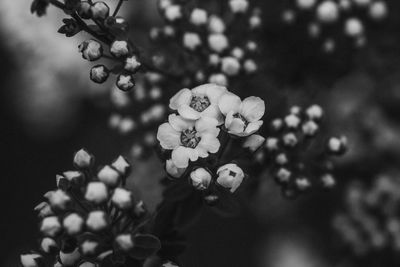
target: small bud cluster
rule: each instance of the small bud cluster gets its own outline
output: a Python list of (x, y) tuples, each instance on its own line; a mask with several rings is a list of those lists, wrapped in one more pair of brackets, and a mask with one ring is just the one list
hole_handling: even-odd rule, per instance
[[(400, 221), (399, 217), (400, 199), (400, 176), (398, 172), (390, 172), (379, 176), (369, 185), (365, 184), (365, 180), (349, 184), (345, 196), (345, 209), (342, 213), (337, 214), (333, 221), (333, 225), (342, 240), (352, 251), (355, 255), (363, 257), (375, 253), (375, 258), (379, 254), (385, 258), (396, 255), (400, 252)], [(400, 263), (397, 256), (396, 266)]]
[(106, 165), (93, 174), (94, 157), (82, 148), (74, 156), (74, 170), (64, 172), (56, 177), (57, 189), (44, 194), (46, 201), (41, 203), (35, 208), (41, 221), (40, 228), (42, 235), (40, 242), (40, 251), (28, 253), (21, 255), (22, 267), (59, 266), (97, 267), (108, 261), (118, 261), (120, 266), (129, 266), (129, 260), (142, 260), (154, 254), (160, 247), (159, 241), (156, 237), (144, 233), (143, 227), (148, 218), (148, 214), (142, 201), (136, 200), (131, 192), (124, 187), (125, 182), (130, 170), (130, 165), (123, 157), (119, 157), (110, 165)]
[(263, 124), (262, 118), (265, 111), (264, 101), (257, 97), (249, 97), (243, 100), (223, 87), (213, 84), (205, 84), (192, 89), (183, 89), (171, 98), (169, 107), (177, 112), (169, 115), (167, 122), (159, 126), (157, 136), (161, 149), (160, 156), (165, 162), (165, 168), (170, 177), (174, 179), (186, 177), (195, 188), (203, 192), (206, 203), (214, 203), (218, 198), (218, 188), (226, 189), (233, 193), (237, 190), (246, 175), (242, 168), (247, 168), (249, 156), (262, 146), (264, 139), (256, 133)]
[(321, 107), (317, 105), (312, 105), (304, 110), (297, 106), (293, 106), (285, 117), (272, 120), (270, 124), (270, 132), (266, 140), (263, 150), (260, 150), (255, 156), (255, 161), (263, 167), (267, 163), (273, 173), (275, 179), (282, 187), (283, 194), (288, 197), (293, 197), (309, 189), (314, 186), (320, 186), (324, 188), (332, 188), (336, 182), (333, 173), (333, 162), (331, 157), (343, 155), (347, 147), (347, 142), (345, 137), (332, 137), (327, 140), (321, 140), (318, 135), (321, 125), (321, 120), (323, 116), (323, 111)]
[(111, 102), (113, 106), (113, 110), (109, 120), (110, 127), (118, 132), (125, 138), (129, 139), (131, 145), (131, 155), (136, 159), (142, 159), (151, 154), (152, 150), (157, 144), (155, 132), (159, 124), (165, 120), (167, 108), (164, 103), (167, 102), (165, 92), (167, 84), (164, 76), (153, 72), (148, 72), (138, 77), (138, 81), (135, 88), (129, 92), (123, 92), (117, 88), (111, 89)]
[[(153, 29), (149, 35), (154, 42), (162, 43), (164, 48), (168, 43), (175, 46), (179, 44), (188, 56), (184, 56), (185, 76), (184, 86), (191, 87), (208, 82), (224, 86), (228, 86), (231, 80), (236, 79), (242, 75), (254, 74), (258, 69), (255, 59), (258, 49), (257, 43), (254, 39), (256, 31), (261, 27), (261, 11), (257, 8), (252, 7), (248, 0), (226, 0), (218, 1), (217, 5), (221, 5), (224, 14), (214, 12), (207, 7), (201, 8), (199, 4), (194, 7), (181, 1), (171, 0), (159, 0), (159, 9), (166, 22), (165, 27)], [(229, 8), (225, 7), (227, 3)]]
[(366, 25), (369, 23), (379, 23), (387, 17), (388, 13), (388, 6), (386, 0), (325, 0), (321, 1), (313, 0), (296, 0), (294, 5), (287, 8), (282, 14), (282, 18), (285, 23), (289, 25), (297, 25), (297, 21), (306, 21), (305, 29), (310, 37), (321, 43), (323, 51), (331, 54), (337, 47), (339, 42), (343, 42), (350, 43), (356, 47), (365, 45), (367, 38)]

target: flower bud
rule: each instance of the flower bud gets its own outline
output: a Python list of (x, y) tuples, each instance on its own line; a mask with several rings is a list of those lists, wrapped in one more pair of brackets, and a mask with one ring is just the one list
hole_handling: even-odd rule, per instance
[(258, 67), (255, 61), (251, 59), (247, 59), (243, 64), (243, 67), (246, 73), (249, 74), (255, 73), (258, 69)]
[(134, 56), (128, 57), (126, 58), (125, 63), (124, 69), (129, 72), (132, 73), (136, 73), (140, 67), (141, 65), (141, 64), (138, 60), (137, 56), (133, 55)]
[(107, 165), (106, 165), (99, 171), (97, 175), (98, 179), (107, 185), (107, 186), (114, 187), (118, 185), (120, 181), (120, 175), (117, 170)]
[(204, 190), (208, 188), (211, 181), (212, 176), (211, 175), (206, 169), (202, 168), (197, 168), (197, 169), (191, 172), (190, 177), (192, 185), (198, 190)]
[(78, 248), (71, 252), (64, 252), (60, 251), (59, 257), (60, 261), (63, 265), (64, 266), (73, 266), (81, 259), (81, 255)]
[(221, 73), (216, 73), (218, 74), (214, 74), (210, 75), (209, 80), (210, 83), (215, 84), (221, 86), (226, 86), (228, 85), (228, 81), (227, 76)]
[(339, 10), (338, 6), (334, 1), (330, 0), (326, 0), (321, 3), (317, 8), (317, 17), (321, 22), (326, 23), (332, 23), (338, 20), (339, 16)]
[(293, 147), (297, 145), (298, 143), (298, 139), (296, 135), (294, 133), (290, 132), (282, 136), (283, 144), (287, 147)]
[(100, 204), (106, 201), (108, 197), (108, 191), (106, 185), (102, 182), (90, 182), (87, 186), (87, 187), (85, 195), (85, 199), (86, 199), (91, 202), (96, 204)]
[(94, 267), (98, 266), (94, 263), (90, 262), (85, 261), (87, 262), (84, 262), (80, 263), (78, 267)]
[(313, 121), (312, 120), (305, 122), (302, 126), (302, 130), (305, 136), (310, 136), (310, 137), (315, 135), (319, 129), (319, 126)]
[(297, 0), (296, 2), (297, 6), (301, 9), (310, 9), (316, 4), (316, 0)]
[(220, 34), (214, 33), (216, 34), (210, 34), (208, 38), (208, 44), (211, 50), (212, 50), (218, 53), (221, 53), (228, 48), (229, 44), (229, 42), (227, 38), (224, 34)]
[(101, 58), (103, 54), (103, 50), (102, 45), (98, 42), (94, 40), (87, 40), (83, 42), (78, 46), (79, 52), (81, 52), (83, 58), (89, 61), (95, 61)]
[(252, 136), (247, 137), (242, 146), (245, 148), (249, 149), (251, 152), (255, 152), (257, 150), (264, 144), (265, 140), (265, 138), (259, 135), (255, 134), (251, 135)]
[(77, 11), (79, 16), (84, 19), (90, 19), (92, 17), (91, 4), (87, 1), (82, 1), (79, 6)]
[(43, 196), (47, 198), (50, 204), (53, 209), (58, 209), (62, 210), (66, 209), (67, 205), (69, 204), (71, 200), (69, 196), (63, 191), (59, 189), (55, 191), (52, 191), (48, 192)]
[(36, 212), (37, 210), (39, 214), (37, 215), (41, 218), (47, 217), (55, 214), (53, 212), (51, 209), (50, 205), (46, 202), (41, 202), (41, 203), (37, 205), (34, 209)]
[(208, 24), (208, 28), (211, 34), (212, 33), (219, 33), (219, 34), (224, 32), (226, 27), (224, 21), (219, 17), (215, 15), (211, 15), (213, 16), (210, 16)]
[(95, 231), (100, 231), (105, 229), (108, 225), (107, 219), (106, 218), (106, 214), (102, 211), (93, 211), (91, 212), (90, 212), (86, 221), (86, 225), (90, 230)]
[(51, 238), (47, 237), (46, 237), (41, 240), (40, 245), (41, 249), (46, 253), (50, 253), (58, 249), (58, 246), (55, 240)]
[(175, 178), (178, 178), (182, 176), (186, 169), (187, 168), (177, 168), (174, 164), (171, 159), (166, 161), (166, 170), (168, 174)]
[(182, 11), (180, 6), (178, 5), (169, 5), (165, 10), (165, 18), (169, 21), (175, 21), (181, 18), (182, 16)]
[(236, 164), (232, 163), (221, 166), (217, 171), (218, 178), (217, 179), (217, 183), (224, 187), (230, 189), (231, 193), (235, 192), (242, 182), (245, 176), (243, 170)]
[(311, 187), (311, 183), (308, 178), (302, 177), (300, 177), (295, 180), (296, 187), (301, 191), (304, 191), (310, 188)]
[(306, 109), (306, 115), (307, 115), (309, 119), (316, 120), (318, 120), (322, 118), (323, 114), (323, 109), (318, 105), (312, 105)]
[(183, 39), (183, 43), (184, 47), (192, 51), (196, 49), (201, 45), (201, 41), (200, 36), (196, 33), (188, 32), (184, 34)]
[(83, 218), (77, 214), (76, 213), (72, 213), (70, 214), (64, 218), (63, 222), (63, 226), (66, 231), (69, 235), (75, 235), (81, 232), (83, 228), (84, 222)]
[(120, 156), (110, 165), (118, 171), (121, 175), (126, 176), (129, 174), (130, 168), (131, 167), (127, 160), (124, 157)]
[(102, 65), (95, 65), (97, 66), (93, 66), (90, 72), (90, 78), (93, 82), (98, 83), (100, 84), (105, 82), (108, 79), (109, 75), (110, 72), (106, 66)]
[(203, 25), (207, 23), (207, 16), (208, 16), (206, 11), (202, 9), (196, 8), (192, 11), (192, 12), (190, 16), (190, 22), (195, 25), (198, 26)]
[(90, 154), (89, 153), (89, 152), (84, 149), (82, 149), (75, 153), (73, 162), (76, 168), (88, 168), (92, 166), (94, 162), (94, 156)]
[(92, 7), (91, 5), (91, 10), (92, 16), (94, 19), (98, 19), (102, 20), (106, 19), (109, 15), (110, 10), (107, 4), (103, 2), (95, 2)]
[(280, 165), (284, 165), (288, 163), (289, 161), (285, 153), (281, 153), (277, 155), (275, 159), (275, 162)]
[(350, 18), (345, 21), (345, 27), (344, 31), (347, 36), (352, 37), (356, 37), (362, 35), (364, 31), (364, 27), (361, 21), (357, 18)]
[(239, 62), (236, 58), (232, 57), (226, 57), (222, 59), (222, 63), (221, 68), (222, 72), (229, 76), (235, 76), (238, 74), (239, 74), (241, 66)]
[(133, 247), (133, 242), (131, 234), (119, 234), (115, 239), (116, 244), (117, 244), (120, 249), (126, 252), (130, 251)]
[(298, 128), (299, 125), (301, 121), (299, 117), (298, 116), (294, 114), (289, 114), (291, 115), (286, 116), (284, 120), (287, 127), (290, 128), (294, 129)]
[(110, 49), (110, 53), (114, 56), (118, 58), (128, 56), (129, 54), (129, 47), (127, 41), (121, 40), (115, 40), (111, 45)]
[(116, 84), (119, 89), (123, 91), (130, 91), (135, 85), (134, 79), (132, 75), (127, 74), (120, 74), (117, 78)]
[(249, 6), (249, 4), (248, 0), (230, 0), (229, 3), (230, 8), (233, 13), (245, 13), (247, 10)]
[(39, 267), (39, 260), (43, 257), (39, 254), (24, 254), (20, 256), (20, 260), (23, 267)]
[(169, 261), (164, 263), (163, 264), (161, 267), (180, 267), (178, 265), (172, 262)]
[(369, 7), (369, 14), (372, 19), (376, 20), (380, 20), (384, 19), (387, 15), (388, 11), (387, 4), (383, 1), (378, 1), (371, 3), (371, 5)]
[(83, 255), (87, 256), (91, 256), (95, 255), (99, 247), (99, 243), (97, 241), (88, 239), (88, 240), (83, 241), (80, 245), (80, 251), (81, 251)]
[(282, 183), (284, 184), (288, 183), (292, 173), (287, 169), (285, 168), (281, 168), (276, 172), (275, 177), (278, 183)]
[(321, 180), (322, 186), (325, 188), (329, 188), (327, 189), (334, 187), (336, 185), (336, 181), (333, 175), (328, 173), (321, 176)]
[(279, 140), (277, 138), (273, 137), (270, 137), (266, 139), (266, 143), (265, 146), (268, 151), (277, 151), (279, 148)]
[(42, 220), (40, 230), (44, 235), (48, 236), (53, 237), (58, 234), (61, 229), (61, 225), (58, 219), (58, 217), (54, 216), (50, 216), (52, 217), (47, 217)]
[(132, 193), (129, 191), (125, 189), (121, 188), (116, 188), (111, 199), (112, 203), (120, 209), (128, 209), (132, 207), (133, 202), (132, 197)]

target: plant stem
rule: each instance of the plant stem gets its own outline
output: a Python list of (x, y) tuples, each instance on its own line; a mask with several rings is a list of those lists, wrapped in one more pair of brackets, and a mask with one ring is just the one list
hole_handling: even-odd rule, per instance
[(112, 16), (114, 17), (117, 16), (118, 13), (122, 5), (124, 0), (119, 0), (119, 1), (115, 10), (114, 11)]

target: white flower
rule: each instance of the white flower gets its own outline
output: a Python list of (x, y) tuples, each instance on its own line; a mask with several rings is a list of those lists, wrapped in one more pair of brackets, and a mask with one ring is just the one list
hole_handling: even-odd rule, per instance
[(331, 0), (327, 0), (323, 2), (317, 7), (317, 17), (321, 22), (328, 23), (332, 23), (336, 21), (339, 17), (339, 9), (337, 4)]
[(90, 167), (93, 163), (94, 157), (90, 154), (84, 149), (81, 149), (75, 153), (73, 163), (74, 161), (75, 166), (79, 167), (80, 168), (86, 168)]
[(134, 73), (140, 68), (141, 64), (138, 60), (138, 58), (134, 55), (130, 57), (127, 57), (125, 60), (125, 64), (124, 69), (129, 72)]
[(59, 257), (60, 261), (63, 265), (64, 266), (73, 266), (81, 259), (81, 255), (79, 251), (79, 248), (76, 248), (74, 251), (67, 253), (60, 251)]
[(225, 121), (225, 126), (230, 134), (238, 136), (248, 136), (258, 131), (264, 122), (261, 119), (265, 112), (265, 103), (261, 98), (252, 96), (247, 98), (242, 101), (239, 97), (232, 93), (226, 93), (221, 97), (218, 105), (222, 113), (222, 114), (226, 116)]
[(290, 24), (294, 22), (296, 18), (295, 14), (293, 10), (284, 10), (282, 13), (282, 18), (283, 22), (288, 23), (286, 24)]
[(236, 47), (233, 49), (232, 48), (231, 55), (238, 59), (242, 59), (244, 56), (244, 52), (242, 48)]
[(303, 133), (307, 136), (314, 136), (318, 130), (319, 128), (319, 127), (314, 121), (310, 120), (311, 121), (308, 121), (302, 125), (302, 129)]
[(121, 40), (115, 40), (111, 45), (110, 49), (110, 53), (114, 56), (118, 58), (120, 57), (127, 56), (129, 53), (129, 49), (127, 41)]
[(109, 76), (109, 71), (106, 66), (102, 65), (97, 65), (93, 67), (92, 68), (90, 72), (90, 78), (93, 82), (98, 83), (104, 83), (107, 79)]
[(124, 157), (120, 156), (112, 163), (112, 167), (116, 169), (120, 174), (124, 175), (124, 176), (128, 174), (130, 168), (130, 164), (128, 162)]
[(103, 53), (103, 49), (101, 44), (98, 42), (94, 40), (88, 40), (83, 42), (78, 46), (79, 52), (81, 52), (83, 58), (89, 61), (93, 61), (97, 60), (102, 57)]
[(203, 25), (207, 23), (207, 13), (205, 10), (197, 8), (195, 8), (192, 12), (190, 18), (190, 22), (193, 24), (198, 26)]
[(128, 91), (132, 89), (135, 85), (134, 79), (132, 75), (120, 74), (117, 78), (116, 84), (119, 89), (123, 91)]
[(53, 237), (54, 236), (61, 230), (61, 225), (58, 219), (59, 218), (55, 216), (52, 216), (44, 218), (41, 224), (40, 230), (44, 235)]
[(236, 58), (232, 57), (226, 57), (222, 59), (222, 64), (221, 68), (223, 72), (229, 76), (236, 76), (238, 73), (239, 75), (240, 69), (241, 67), (239, 62)]
[(254, 152), (264, 144), (265, 140), (265, 138), (259, 135), (255, 134), (251, 135), (252, 136), (247, 137), (242, 146), (245, 148), (247, 148), (252, 152)]
[(220, 126), (223, 122), (223, 117), (218, 107), (218, 103), (220, 98), (227, 90), (226, 88), (213, 84), (205, 84), (200, 86), (196, 87), (191, 90), (187, 89), (182, 89), (170, 99), (169, 107), (174, 110), (177, 110), (179, 114), (185, 119), (192, 120), (197, 120), (203, 117), (215, 118)]
[(210, 75), (209, 80), (210, 83), (221, 86), (226, 86), (228, 85), (228, 81), (227, 76), (221, 73), (217, 73), (215, 74)]
[(172, 1), (170, 0), (161, 0), (157, 3), (159, 4), (159, 8), (163, 10), (167, 8), (168, 6), (172, 5)]
[(182, 13), (181, 8), (179, 5), (171, 5), (167, 7), (166, 6), (165, 12), (165, 16), (168, 21), (174, 21), (181, 18), (182, 17)]
[(72, 213), (70, 214), (64, 218), (63, 223), (64, 228), (69, 235), (74, 235), (80, 233), (84, 224), (84, 221), (82, 217), (75, 213)]
[(282, 138), (284, 145), (289, 146), (287, 147), (292, 147), (296, 146), (298, 142), (298, 138), (297, 137), (294, 133), (290, 132), (286, 134), (282, 136)]
[(313, 7), (316, 3), (316, 0), (297, 0), (296, 2), (298, 7), (301, 9), (309, 9)]
[(311, 37), (314, 38), (318, 37), (320, 35), (321, 31), (320, 25), (316, 23), (310, 23), (308, 26), (308, 32)]
[(197, 33), (187, 32), (189, 33), (185, 33), (183, 37), (183, 43), (184, 47), (185, 47), (190, 50), (194, 50), (200, 46), (201, 45), (201, 41), (200, 37)]
[(91, 9), (92, 17), (95, 19), (104, 19), (108, 17), (109, 15), (109, 8), (107, 4), (103, 2), (96, 2), (92, 5)]
[(251, 74), (257, 71), (258, 67), (254, 60), (250, 59), (248, 59), (244, 62), (243, 67), (246, 73)]
[(249, 24), (251, 29), (256, 29), (260, 27), (262, 23), (262, 21), (259, 15), (255, 15), (251, 16), (249, 20)]
[(284, 119), (285, 123), (288, 128), (296, 128), (300, 125), (301, 121), (299, 117), (298, 116), (294, 114), (289, 114), (291, 115), (287, 115)]
[(48, 200), (52, 208), (62, 209), (62, 210), (66, 209), (67, 206), (71, 199), (70, 198), (65, 192), (60, 189), (57, 189), (59, 190), (49, 192), (44, 195)]
[(220, 147), (220, 143), (217, 137), (220, 131), (217, 127), (218, 123), (217, 119), (206, 117), (201, 117), (198, 121), (187, 120), (182, 117), (172, 113), (169, 117), (169, 122), (163, 124), (158, 127), (157, 138), (162, 148), (172, 150), (172, 155), (171, 159), (173, 164), (178, 168), (184, 168), (188, 167), (190, 161), (196, 161), (199, 157), (204, 158), (208, 157), (209, 153), (217, 153)]
[(233, 13), (243, 13), (247, 11), (249, 5), (248, 0), (230, 0), (229, 4), (230, 8)]
[(215, 15), (211, 15), (213, 16), (210, 16), (208, 24), (208, 28), (211, 34), (212, 33), (216, 33), (220, 34), (224, 32), (226, 27), (224, 21), (219, 17)]
[(99, 180), (107, 185), (112, 187), (117, 186), (120, 180), (120, 175), (117, 170), (107, 165), (106, 164), (97, 174), (97, 176)]
[(39, 254), (24, 254), (20, 256), (20, 260), (23, 267), (39, 267), (39, 263), (40, 262), (36, 261), (43, 257)]
[(229, 45), (229, 42), (227, 38), (224, 34), (216, 33), (212, 34), (210, 34), (208, 38), (208, 44), (210, 48), (211, 49), (216, 52), (219, 53), (220, 53), (227, 49)]
[(277, 138), (273, 137), (270, 137), (266, 139), (266, 142), (265, 147), (266, 147), (268, 151), (277, 151), (279, 148), (279, 140)]
[(171, 159), (170, 159), (166, 161), (166, 170), (168, 174), (175, 178), (178, 178), (182, 176), (186, 169), (187, 168), (177, 168), (174, 164)]
[(356, 37), (361, 35), (364, 31), (364, 27), (361, 21), (357, 18), (350, 18), (345, 21), (345, 34), (351, 37)]
[(309, 118), (313, 120), (317, 119), (321, 119), (323, 115), (323, 109), (318, 105), (313, 105), (308, 108), (307, 107), (306, 113)]
[(220, 167), (217, 171), (218, 178), (217, 179), (217, 183), (224, 187), (230, 189), (231, 193), (235, 192), (242, 182), (245, 176), (243, 171), (237, 164), (231, 163)]
[(280, 168), (276, 173), (276, 177), (278, 181), (278, 182), (282, 183), (286, 183), (290, 181), (289, 180), (292, 174), (288, 169), (284, 168)]
[(58, 248), (58, 246), (55, 240), (51, 238), (46, 237), (44, 238), (43, 238), (40, 244), (41, 249), (45, 252), (47, 253), (51, 253), (51, 252), (54, 248)]
[(123, 209), (127, 209), (131, 207), (133, 203), (132, 202), (132, 193), (129, 191), (125, 189), (121, 188), (116, 188), (111, 199), (111, 200), (118, 208)]
[(387, 6), (385, 2), (381, 1), (375, 1), (377, 2), (373, 2), (369, 7), (369, 14), (371, 18), (376, 20), (380, 20), (386, 17), (388, 12)]
[(86, 224), (89, 229), (93, 231), (99, 231), (105, 229), (108, 225), (106, 218), (106, 214), (102, 211), (91, 211), (88, 215), (88, 217), (86, 221)]
[(99, 243), (97, 241), (91, 240), (84, 240), (80, 246), (80, 248), (83, 254), (86, 255), (91, 254), (91, 255), (95, 254), (97, 249), (98, 249)]
[(207, 189), (211, 181), (212, 176), (211, 175), (208, 171), (203, 168), (197, 168), (197, 169), (191, 172), (190, 177), (192, 185), (198, 190), (203, 190)]
[(220, 63), (220, 59), (219, 55), (215, 54), (210, 54), (209, 59), (208, 61), (210, 65), (215, 66), (216, 66)]
[(121, 250), (126, 251), (128, 251), (132, 249), (134, 245), (133, 242), (131, 234), (119, 234), (115, 239), (115, 241)]
[(108, 196), (108, 191), (106, 185), (102, 182), (90, 182), (87, 186), (87, 187), (85, 195), (85, 199), (86, 199), (91, 202), (98, 204), (102, 203), (107, 200)]

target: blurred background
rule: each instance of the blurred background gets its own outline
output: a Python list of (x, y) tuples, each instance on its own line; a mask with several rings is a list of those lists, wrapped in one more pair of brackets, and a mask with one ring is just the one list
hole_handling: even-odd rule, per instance
[[(346, 134), (349, 139), (349, 152), (339, 164), (339, 186), (331, 192), (323, 192), (303, 196), (295, 200), (288, 200), (282, 197), (279, 189), (268, 174), (264, 175), (259, 187), (252, 197), (243, 203), (243, 212), (239, 217), (226, 219), (207, 211), (187, 234), (190, 244), (182, 259), (186, 266), (212, 266), (297, 267), (359, 266), (347, 258), (345, 251), (332, 227), (332, 220), (335, 214), (342, 209), (344, 189), (349, 182), (355, 179), (370, 181), (382, 172), (399, 169), (400, 137), (400, 3), (396, 0), (388, 1), (389, 17), (379, 25), (367, 24), (369, 41), (361, 48), (338, 47), (332, 54), (320, 49), (320, 43), (310, 41), (308, 35), (297, 27), (288, 29), (280, 17), (293, 1), (268, 0), (257, 2), (262, 7), (264, 24), (260, 40), (263, 51), (260, 74), (241, 85), (249, 90), (244, 93), (258, 95), (267, 101), (267, 119), (284, 114), (291, 105), (306, 105), (317, 103), (325, 108), (326, 115), (325, 130), (333, 134)], [(57, 33), (64, 15), (51, 7), (46, 16), (39, 18), (29, 13), (30, 1), (0, 1), (0, 78), (1, 94), (0, 117), (3, 122), (0, 133), (2, 160), (0, 184), (1, 196), (0, 266), (9, 267), (18, 266), (19, 255), (22, 251), (36, 246), (38, 220), (32, 208), (42, 200), (43, 194), (55, 187), (55, 175), (72, 167), (72, 153), (84, 146), (95, 155), (98, 164), (109, 162), (129, 145), (107, 126), (110, 109), (108, 98), (112, 84), (96, 85), (89, 80), (89, 64), (81, 59), (77, 46), (85, 37), (66, 38)], [(154, 0), (128, 1), (122, 13), (129, 18), (133, 39), (143, 46), (147, 44), (147, 33), (150, 27), (161, 23)], [(145, 162), (135, 162), (130, 182), (138, 188), (147, 203), (153, 208), (160, 199), (161, 165), (154, 156)], [(390, 266), (365, 260), (364, 266)]]

